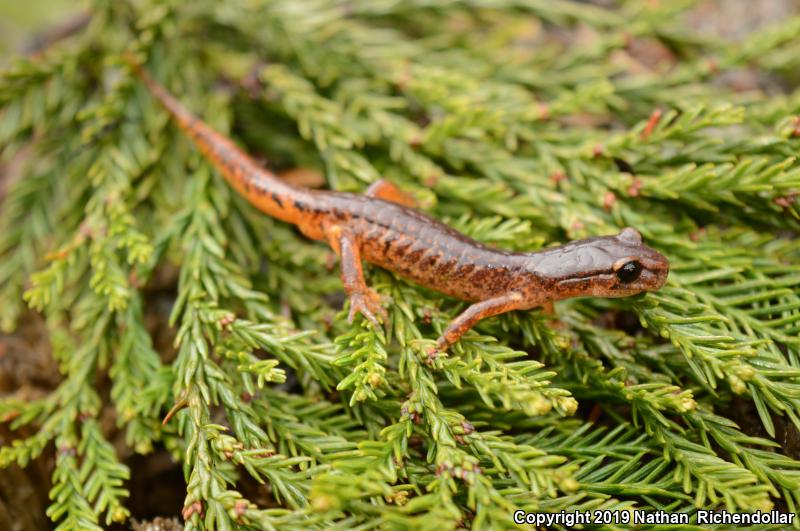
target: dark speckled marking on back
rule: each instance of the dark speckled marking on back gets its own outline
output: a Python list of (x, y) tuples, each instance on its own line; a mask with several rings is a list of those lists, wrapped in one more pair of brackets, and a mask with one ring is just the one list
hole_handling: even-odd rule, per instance
[[(423, 213), (398, 204), (357, 195), (331, 192), (324, 196), (325, 207), (337, 219), (348, 219), (347, 227), (358, 236), (363, 258), (368, 262), (396, 272), (416, 282), (452, 296), (468, 300), (477, 300), (506, 291), (523, 272), (530, 255), (493, 249), (462, 234)], [(501, 262), (503, 267), (492, 267)]]

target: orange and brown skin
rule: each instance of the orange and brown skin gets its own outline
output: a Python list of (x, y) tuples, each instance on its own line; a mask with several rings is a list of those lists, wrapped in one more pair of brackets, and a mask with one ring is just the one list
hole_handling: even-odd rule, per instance
[(466, 236), (413, 208), (413, 200), (388, 181), (381, 180), (371, 185), (364, 195), (305, 189), (289, 185), (258, 165), (229, 139), (216, 132), (193, 115), (137, 65), (133, 64), (134, 69), (150, 91), (174, 117), (180, 126), (232, 186), (257, 208), (273, 217), (295, 225), (309, 238), (327, 242), (340, 258), (342, 282), (350, 301), (349, 320), (359, 312), (377, 326), (376, 313), (387, 318), (378, 294), (365, 284), (362, 268), (362, 260), (395, 272), (417, 283), (473, 304), (451, 322), (437, 342), (436, 350), (445, 351), (481, 319), (513, 310), (528, 309), (566, 298), (583, 296), (620, 297), (659, 289), (666, 281), (670, 264), (664, 256), (643, 244), (639, 232), (627, 227), (617, 235), (591, 238), (533, 253), (516, 253), (491, 248)]

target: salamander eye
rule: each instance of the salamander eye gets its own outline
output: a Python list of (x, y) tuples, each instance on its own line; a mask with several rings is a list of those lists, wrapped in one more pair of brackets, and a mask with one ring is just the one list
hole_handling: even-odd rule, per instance
[(638, 261), (632, 260), (624, 263), (616, 269), (615, 273), (620, 280), (625, 283), (629, 283), (634, 281), (639, 278), (642, 270), (642, 266)]

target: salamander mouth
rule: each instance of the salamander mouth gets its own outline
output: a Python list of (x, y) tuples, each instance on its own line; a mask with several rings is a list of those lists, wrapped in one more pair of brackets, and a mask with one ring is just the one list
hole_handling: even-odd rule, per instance
[(581, 275), (563, 279), (556, 283), (559, 288), (570, 291), (575, 291), (577, 296), (581, 290), (585, 290), (585, 295), (589, 296), (610, 297), (614, 298), (631, 296), (644, 292), (655, 291), (661, 288), (666, 282), (668, 274), (668, 267), (653, 270), (644, 269), (639, 277), (635, 281), (628, 283), (621, 282), (614, 272), (607, 272)]
[(567, 286), (584, 282), (590, 282), (598, 280), (607, 280), (611, 278), (611, 275), (603, 273), (604, 274), (590, 274), (579, 276), (575, 276), (564, 279), (558, 281), (558, 286)]

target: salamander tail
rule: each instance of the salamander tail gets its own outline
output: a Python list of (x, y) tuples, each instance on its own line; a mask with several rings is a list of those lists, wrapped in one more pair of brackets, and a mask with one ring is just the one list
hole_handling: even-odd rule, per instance
[(195, 116), (150, 75), (132, 53), (127, 53), (122, 57), (149, 91), (173, 117), (181, 128), (207, 158), (233, 187), (259, 209), (272, 216), (295, 224), (299, 218), (299, 212), (292, 206), (302, 197), (306, 197), (306, 193), (283, 182), (272, 172), (262, 167), (229, 138), (219, 133)]
[(198, 120), (178, 101), (161, 85), (153, 79), (151, 75), (145, 70), (135, 55), (131, 52), (124, 52), (123, 57), (124, 61), (129, 65), (131, 69), (147, 88), (148, 90), (180, 124), (182, 128), (188, 131)]

